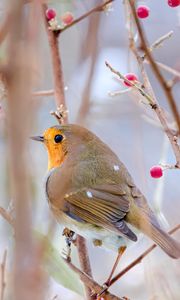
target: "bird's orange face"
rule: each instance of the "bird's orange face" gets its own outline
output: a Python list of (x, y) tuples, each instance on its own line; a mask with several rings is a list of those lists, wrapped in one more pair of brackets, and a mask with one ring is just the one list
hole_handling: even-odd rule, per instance
[(55, 127), (51, 127), (46, 130), (43, 135), (42, 140), (46, 147), (48, 152), (48, 170), (52, 169), (52, 168), (60, 166), (64, 159), (67, 153), (67, 144), (65, 135), (64, 135), (60, 129)]

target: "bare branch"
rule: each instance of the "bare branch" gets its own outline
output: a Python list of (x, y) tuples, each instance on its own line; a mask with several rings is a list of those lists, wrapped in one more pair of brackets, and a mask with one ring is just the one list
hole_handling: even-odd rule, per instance
[(136, 56), (137, 59), (141, 69), (144, 80), (144, 84), (147, 89), (149, 93), (146, 92), (141, 86), (136, 83), (131, 82), (126, 78), (118, 71), (113, 68), (110, 64), (106, 62), (106, 66), (110, 69), (110, 71), (117, 75), (120, 79), (122, 79), (127, 82), (133, 87), (137, 89), (143, 97), (145, 97), (148, 102), (153, 110), (155, 111), (168, 138), (172, 146), (173, 151), (176, 158), (176, 161), (175, 168), (180, 168), (180, 148), (178, 144), (178, 139), (171, 130), (168, 125), (165, 114), (164, 110), (160, 107), (155, 97), (149, 82), (149, 80), (146, 73), (144, 69), (143, 63), (140, 56), (138, 54), (133, 45), (131, 40), (131, 49), (133, 46), (133, 51)]
[(137, 17), (134, 1), (135, 0), (128, 0), (128, 1), (130, 5), (132, 14), (134, 18), (137, 28), (141, 42), (141, 48), (145, 53), (156, 76), (166, 96), (172, 111), (178, 127), (179, 133), (180, 131), (180, 119), (178, 109), (175, 102), (174, 97), (173, 97), (171, 88), (166, 81), (162, 75), (155, 61), (152, 56), (148, 46), (147, 45), (146, 38), (144, 32), (142, 28), (139, 20)]
[[(46, 30), (48, 36), (51, 53), (53, 69), (54, 83), (54, 91), (56, 104), (57, 108), (57, 112), (53, 113), (52, 113), (60, 123), (63, 120), (65, 123), (69, 121), (68, 120), (66, 115), (62, 116), (61, 112), (61, 110), (59, 114), (58, 108), (60, 111), (62, 107), (64, 111), (67, 111), (66, 106), (64, 91), (64, 84), (62, 66), (60, 53), (58, 45), (58, 33), (49, 29), (49, 25), (45, 15), (45, 13), (48, 7), (46, 4), (42, 4), (42, 7), (44, 18)], [(88, 258), (87, 249), (85, 245), (85, 240), (81, 237), (77, 237), (81, 243), (78, 243), (77, 247), (80, 260), (82, 264), (83, 271), (88, 272), (91, 274), (90, 264)], [(87, 260), (87, 264), (84, 264), (85, 260)], [(89, 291), (87, 294), (89, 300)], [(83, 246), (80, 245), (82, 244)]]
[[(178, 77), (180, 80), (180, 72), (179, 72), (176, 70), (160, 62), (157, 62), (156, 60), (156, 64), (162, 69), (170, 73), (176, 77)], [(148, 64), (149, 64), (149, 61), (147, 60), (143, 61)]]
[(98, 5), (81, 16), (73, 21), (72, 23), (58, 30), (57, 31), (58, 35), (59, 34), (64, 31), (78, 23), (84, 19), (88, 17), (92, 14), (98, 12), (100, 12), (104, 10), (106, 6), (116, 0), (108, 0), (103, 3), (99, 5)]
[[(149, 51), (151, 52), (155, 49), (161, 47), (162, 47), (163, 42), (168, 39), (173, 35), (173, 31), (171, 31), (166, 34), (162, 36), (158, 39), (149, 47)], [(142, 59), (145, 59), (147, 55), (146, 52), (142, 57)]]
[[(90, 262), (88, 254), (88, 250), (85, 239), (82, 237), (78, 235), (77, 238), (77, 244), (79, 259), (82, 271), (92, 278), (92, 273), (91, 269)], [(90, 288), (89, 290), (89, 287), (85, 285), (86, 294), (86, 298), (91, 300), (92, 298), (91, 296), (92, 292)]]
[(49, 43), (50, 48), (51, 52), (52, 65), (53, 69), (54, 87), (54, 92), (55, 100), (57, 108), (61, 106), (62, 104), (65, 108), (66, 107), (64, 91), (64, 82), (62, 68), (61, 56), (60, 55), (58, 41), (58, 37), (57, 33), (49, 29), (49, 26), (45, 13), (48, 7), (47, 4), (42, 4), (42, 8), (45, 25)]
[[(102, 290), (102, 286), (101, 286), (95, 281), (90, 277), (80, 270), (74, 265), (66, 260), (65, 261), (72, 270), (78, 274), (81, 280), (85, 285), (89, 287), (89, 288), (92, 292), (92, 294), (96, 295), (100, 293)], [(108, 292), (106, 292), (105, 295), (105, 299), (108, 300), (125, 300), (122, 298), (120, 298)]]
[(130, 7), (128, 3), (125, 3), (126, 12), (126, 18), (129, 25), (130, 26), (127, 26), (128, 29), (129, 43), (130, 48), (134, 55), (139, 65), (140, 70), (144, 81), (144, 85), (150, 96), (152, 100), (152, 104), (150, 104), (152, 108), (155, 112), (171, 144), (176, 160), (175, 168), (179, 168), (180, 166), (180, 148), (178, 144), (178, 140), (176, 135), (173, 130), (169, 127), (166, 117), (166, 113), (160, 106), (157, 99), (156, 98), (145, 69), (144, 66), (142, 58), (139, 54), (135, 44), (135, 41), (133, 35), (131, 15)]
[[(109, 287), (110, 286), (112, 285), (130, 270), (135, 266), (141, 262), (143, 258), (145, 258), (151, 251), (157, 247), (157, 246), (158, 245), (154, 244), (151, 246), (145, 251), (137, 258), (125, 268), (119, 273), (115, 276), (114, 277), (110, 282), (110, 283)], [(173, 229), (169, 231), (169, 234), (173, 234), (174, 233), (180, 229), (180, 224), (179, 224), (173, 228)]]
[(49, 96), (53, 96), (54, 94), (54, 90), (53, 89), (51, 90), (47, 90), (34, 92), (33, 91), (32, 96), (37, 97)]

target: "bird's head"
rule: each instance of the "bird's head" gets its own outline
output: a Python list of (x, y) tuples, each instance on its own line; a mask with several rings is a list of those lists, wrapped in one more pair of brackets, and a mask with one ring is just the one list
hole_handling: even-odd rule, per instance
[(52, 169), (52, 168), (60, 166), (66, 157), (68, 153), (68, 152), (72, 152), (72, 158), (78, 152), (82, 151), (85, 147), (88, 142), (92, 139), (94, 135), (91, 132), (81, 126), (69, 124), (67, 125), (53, 126), (44, 131), (43, 135), (41, 136), (34, 136), (30, 138), (34, 140), (41, 142), (46, 146), (48, 154), (48, 170)]
[(61, 164), (64, 160), (67, 153), (67, 139), (63, 130), (60, 126), (53, 126), (44, 131), (43, 135), (41, 136), (35, 136), (31, 137), (33, 140), (41, 142), (46, 146), (48, 153), (48, 170), (61, 165)]

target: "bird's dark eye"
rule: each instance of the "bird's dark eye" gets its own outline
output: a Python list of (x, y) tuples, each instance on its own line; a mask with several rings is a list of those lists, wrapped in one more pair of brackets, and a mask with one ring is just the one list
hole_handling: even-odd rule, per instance
[(57, 143), (59, 143), (63, 140), (63, 136), (61, 135), (57, 135), (54, 137), (54, 141)]

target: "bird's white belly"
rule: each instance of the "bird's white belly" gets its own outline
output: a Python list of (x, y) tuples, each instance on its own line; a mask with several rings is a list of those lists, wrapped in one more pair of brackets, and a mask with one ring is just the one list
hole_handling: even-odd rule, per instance
[(93, 242), (96, 240), (98, 240), (102, 242), (101, 247), (112, 250), (117, 252), (120, 247), (123, 246), (128, 246), (128, 245), (133, 243), (132, 241), (114, 233), (103, 228), (98, 227), (91, 224), (83, 223), (81, 223), (75, 220), (68, 216), (63, 213), (62, 215), (57, 218), (58, 222), (62, 224), (69, 229), (80, 235), (84, 237), (85, 239), (90, 240)]

